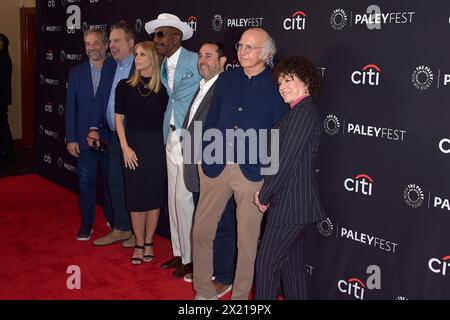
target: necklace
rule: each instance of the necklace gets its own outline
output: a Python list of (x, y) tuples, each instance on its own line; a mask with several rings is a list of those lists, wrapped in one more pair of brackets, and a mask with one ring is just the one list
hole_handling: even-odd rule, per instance
[[(145, 84), (143, 80), (141, 78), (140, 81), (138, 83), (138, 89), (139, 93), (142, 97), (146, 97), (149, 96), (152, 91), (151, 88), (150, 90), (148, 84)], [(149, 92), (145, 94), (143, 94), (140, 88), (141, 83), (143, 84), (143, 88), (149, 90)]]

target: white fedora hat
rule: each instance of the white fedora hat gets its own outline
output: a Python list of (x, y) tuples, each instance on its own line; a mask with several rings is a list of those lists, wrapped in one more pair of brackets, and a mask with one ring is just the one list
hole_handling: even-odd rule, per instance
[(158, 18), (150, 21), (145, 24), (145, 29), (148, 34), (152, 34), (156, 28), (161, 27), (169, 26), (178, 29), (182, 32), (183, 36), (182, 35), (182, 40), (186, 40), (192, 37), (193, 33), (193, 29), (186, 24), (186, 23), (181, 21), (178, 17), (172, 14), (166, 13), (162, 13), (158, 15)]

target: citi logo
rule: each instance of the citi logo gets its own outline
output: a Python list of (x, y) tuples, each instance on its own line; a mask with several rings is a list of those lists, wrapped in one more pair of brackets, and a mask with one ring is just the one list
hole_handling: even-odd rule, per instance
[(48, 7), (55, 7), (56, 5), (56, 1), (54, 0), (48, 0), (47, 5), (48, 3)]
[(366, 273), (370, 275), (364, 284), (362, 280), (355, 277), (350, 278), (347, 280), (342, 280), (338, 281), (338, 287), (339, 291), (343, 293), (353, 297), (359, 300), (364, 300), (365, 290), (381, 289), (381, 270), (379, 266), (375, 265), (372, 265), (367, 268)]
[(306, 26), (306, 14), (302, 11), (297, 11), (293, 13), (291, 17), (285, 19), (283, 23), (283, 26), (285, 30), (304, 30)]
[(356, 71), (352, 73), (351, 78), (352, 82), (355, 84), (359, 85), (363, 85), (367, 84), (373, 86), (378, 86), (380, 81), (380, 76), (381, 70), (377, 65), (373, 64), (368, 64), (362, 68), (362, 71)]
[(51, 164), (52, 162), (52, 157), (50, 153), (48, 153), (44, 155), (43, 159), (45, 163)]
[(347, 178), (344, 182), (344, 186), (346, 190), (352, 192), (361, 193), (364, 195), (371, 196), (372, 194), (374, 180), (371, 177), (365, 174), (359, 174), (353, 178)]
[(239, 59), (235, 59), (229, 63), (228, 62), (225, 66), (225, 70), (229, 70), (234, 69), (240, 67), (240, 64), (238, 60)]
[(428, 265), (429, 269), (434, 273), (439, 274), (446, 277), (449, 272), (450, 266), (450, 256), (446, 256), (441, 259), (436, 258), (432, 258), (428, 261)]
[(53, 57), (53, 52), (52, 50), (48, 50), (48, 52), (46, 54), (46, 60), (51, 61), (52, 61), (54, 56)]
[(195, 16), (192, 16), (188, 17), (186, 24), (190, 27), (195, 31), (197, 31), (197, 18)]
[(446, 154), (450, 153), (450, 140), (449, 138), (445, 138), (441, 140), (440, 140), (439, 144), (439, 148), (442, 153)]
[(47, 112), (52, 113), (53, 110), (52, 103), (50, 102), (44, 106), (44, 110)]

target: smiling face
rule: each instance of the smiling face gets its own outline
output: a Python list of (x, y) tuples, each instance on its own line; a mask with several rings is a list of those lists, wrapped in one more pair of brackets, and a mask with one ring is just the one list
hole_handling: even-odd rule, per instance
[(103, 42), (101, 33), (97, 32), (93, 32), (88, 34), (87, 34), (84, 39), (85, 48), (86, 54), (89, 58), (90, 60), (95, 62), (96, 61), (104, 60), (106, 56), (106, 51), (108, 46), (107, 44)]
[(278, 77), (279, 92), (283, 99), (285, 103), (293, 103), (298, 99), (303, 96), (308, 96), (309, 94), (308, 86), (294, 74), (293, 75), (287, 74), (281, 74), (279, 78)]
[(134, 41), (133, 39), (127, 39), (126, 35), (124, 30), (120, 29), (113, 29), (110, 33), (109, 39), (110, 43), (110, 47), (111, 53), (114, 59), (119, 62), (124, 60), (133, 53)]
[(180, 33), (182, 32), (175, 28), (171, 27), (159, 27), (155, 29), (154, 35), (154, 39), (155, 47), (158, 53), (164, 56), (169, 57), (173, 55), (178, 49), (181, 45), (181, 38)]
[(153, 73), (153, 58), (150, 51), (148, 50), (144, 50), (143, 47), (138, 44), (136, 47), (135, 52), (135, 64), (136, 70), (140, 70), (142, 75), (143, 70), (145, 75), (148, 74), (150, 77)]
[(209, 80), (219, 73), (223, 71), (226, 58), (224, 57), (219, 58), (218, 49), (215, 44), (204, 44), (200, 49), (198, 55), (198, 66), (199, 72), (203, 78), (207, 81)]

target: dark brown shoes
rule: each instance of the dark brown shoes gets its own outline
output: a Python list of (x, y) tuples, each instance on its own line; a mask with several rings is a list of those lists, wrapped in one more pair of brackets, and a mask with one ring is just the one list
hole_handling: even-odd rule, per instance
[(163, 269), (177, 268), (178, 267), (183, 264), (182, 263), (181, 257), (177, 256), (179, 257), (174, 257), (170, 260), (163, 263), (162, 263), (160, 267)]
[(193, 266), (192, 262), (187, 264), (182, 264), (176, 268), (177, 269), (173, 272), (173, 276), (176, 278), (183, 278), (185, 275), (193, 272)]

